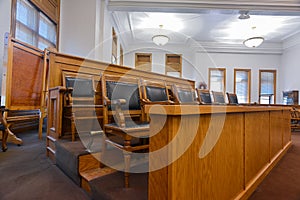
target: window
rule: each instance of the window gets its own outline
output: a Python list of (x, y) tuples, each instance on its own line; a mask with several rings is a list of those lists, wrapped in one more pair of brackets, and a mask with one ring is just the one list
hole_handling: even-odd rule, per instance
[(211, 91), (217, 91), (225, 93), (223, 92), (225, 92), (226, 74), (226, 69), (224, 68), (209, 68), (209, 87)]
[(264, 104), (272, 104), (276, 103), (276, 70), (260, 70), (259, 73), (259, 103)]
[(27, 0), (17, 0), (16, 9), (15, 37), (15, 38), (39, 48), (39, 49), (43, 49), (47, 47), (56, 47), (56, 37), (57, 33), (56, 28), (56, 24), (53, 22), (33, 5)]
[(251, 70), (249, 69), (234, 69), (234, 92), (237, 95), (239, 103), (249, 103), (250, 101), (250, 94), (251, 88), (250, 90), (251, 80)]
[(177, 77), (181, 77), (182, 75), (182, 59), (181, 55), (173, 54), (166, 54), (166, 61), (165, 74), (171, 76)]
[(112, 54), (111, 63), (113, 64), (117, 64), (117, 36), (115, 31), (113, 27), (112, 29)]
[(141, 70), (151, 72), (152, 68), (152, 54), (150, 53), (136, 53), (135, 56), (135, 68)]
[(122, 47), (120, 44), (120, 63), (119, 63), (121, 66), (124, 65), (124, 54), (123, 56), (124, 52)]

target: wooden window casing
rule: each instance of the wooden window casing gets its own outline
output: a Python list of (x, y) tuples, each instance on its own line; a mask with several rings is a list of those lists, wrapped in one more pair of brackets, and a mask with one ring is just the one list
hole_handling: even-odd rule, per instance
[(182, 56), (178, 54), (166, 54), (165, 60), (166, 58), (165, 65), (165, 74), (168, 75), (178, 77), (182, 77)]
[(240, 103), (250, 103), (251, 95), (251, 69), (234, 69), (234, 92), (237, 96)]
[(145, 71), (151, 72), (152, 70), (152, 54), (150, 53), (136, 53), (135, 56), (135, 68), (140, 70)]
[(209, 68), (209, 90), (214, 91), (222, 92), (225, 93), (226, 89), (226, 68)]

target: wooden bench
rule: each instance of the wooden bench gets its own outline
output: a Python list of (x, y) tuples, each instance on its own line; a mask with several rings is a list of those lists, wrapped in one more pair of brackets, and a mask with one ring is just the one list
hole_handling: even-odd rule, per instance
[[(66, 103), (68, 96), (62, 94), (66, 88), (64, 83), (66, 75), (72, 74), (76, 76), (94, 77), (94, 80), (100, 80), (100, 76), (106, 75), (123, 76), (140, 79), (147, 81), (155, 81), (159, 82), (163, 81), (170, 89), (173, 84), (182, 85), (187, 85), (193, 88), (195, 87), (195, 82), (190, 80), (174, 77), (164, 75), (151, 72), (147, 72), (126, 67), (101, 62), (78, 57), (59, 53), (50, 50), (47, 54), (47, 61), (49, 64), (49, 69), (48, 78), (49, 88), (48, 92), (49, 94), (47, 107), (48, 115), (47, 138), (47, 155), (51, 157), (55, 160), (55, 146), (54, 144), (57, 139), (61, 139), (66, 130), (70, 130), (70, 120), (64, 117), (66, 116), (64, 112)], [(99, 105), (103, 105), (101, 83), (95, 84), (97, 93), (96, 98)], [(105, 117), (103, 112), (103, 108), (99, 108), (97, 116), (99, 117), (99, 123), (100, 127), (103, 127)]]

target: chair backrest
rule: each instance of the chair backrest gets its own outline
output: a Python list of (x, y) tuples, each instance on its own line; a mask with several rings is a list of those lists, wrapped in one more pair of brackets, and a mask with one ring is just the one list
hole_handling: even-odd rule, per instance
[(220, 92), (212, 91), (213, 96), (214, 100), (214, 103), (225, 104), (225, 100), (223, 92)]
[(75, 77), (67, 77), (65, 78), (66, 84), (66, 88), (73, 88), (73, 97), (93, 97), (94, 93), (93, 90), (92, 79), (88, 79)]
[(180, 104), (199, 104), (199, 103), (196, 98), (195, 91), (195, 89), (191, 87), (178, 85), (173, 84), (172, 86), (172, 90), (173, 94), (175, 97), (175, 103)]
[(63, 85), (66, 89), (67, 100), (72, 104), (97, 104), (95, 98), (96, 89), (95, 85), (95, 81), (93, 76), (84, 74), (69, 72), (64, 72), (62, 73), (63, 77)]
[(126, 117), (137, 117), (139, 121), (142, 113), (141, 110), (141, 102), (140, 104), (141, 97), (141, 93), (139, 85), (139, 80), (134, 78), (122, 76), (102, 75), (102, 92), (104, 107), (104, 123), (110, 122), (112, 114), (113, 116), (114, 107), (115, 106), (111, 105), (111, 101), (123, 99), (127, 102), (121, 106), (122, 111), (129, 115)]
[(169, 95), (167, 87), (165, 82), (157, 82), (145, 80), (141, 80), (142, 93), (143, 99), (147, 102), (168, 103), (169, 101)]
[(238, 104), (238, 99), (236, 94), (234, 93), (228, 93), (227, 91), (226, 95), (227, 93), (228, 103), (231, 104)]
[(196, 89), (198, 97), (200, 104), (212, 104), (212, 101), (210, 91), (205, 89)]

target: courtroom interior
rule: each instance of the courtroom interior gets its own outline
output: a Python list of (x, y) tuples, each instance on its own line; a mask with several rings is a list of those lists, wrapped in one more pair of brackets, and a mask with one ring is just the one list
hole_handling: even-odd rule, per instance
[(158, 200), (181, 199), (205, 200), (216, 199), (286, 199), (300, 199), (300, 145), (299, 66), (298, 57), (300, 53), (300, 3), (294, 0), (278, 1), (204, 1), (154, 0), (150, 1), (118, 0), (1, 0), (0, 5), (0, 79), (1, 101), (0, 124), (1, 137), (0, 168), (2, 176), (0, 194), (0, 199), (99, 199), (104, 200), (129, 199)]

